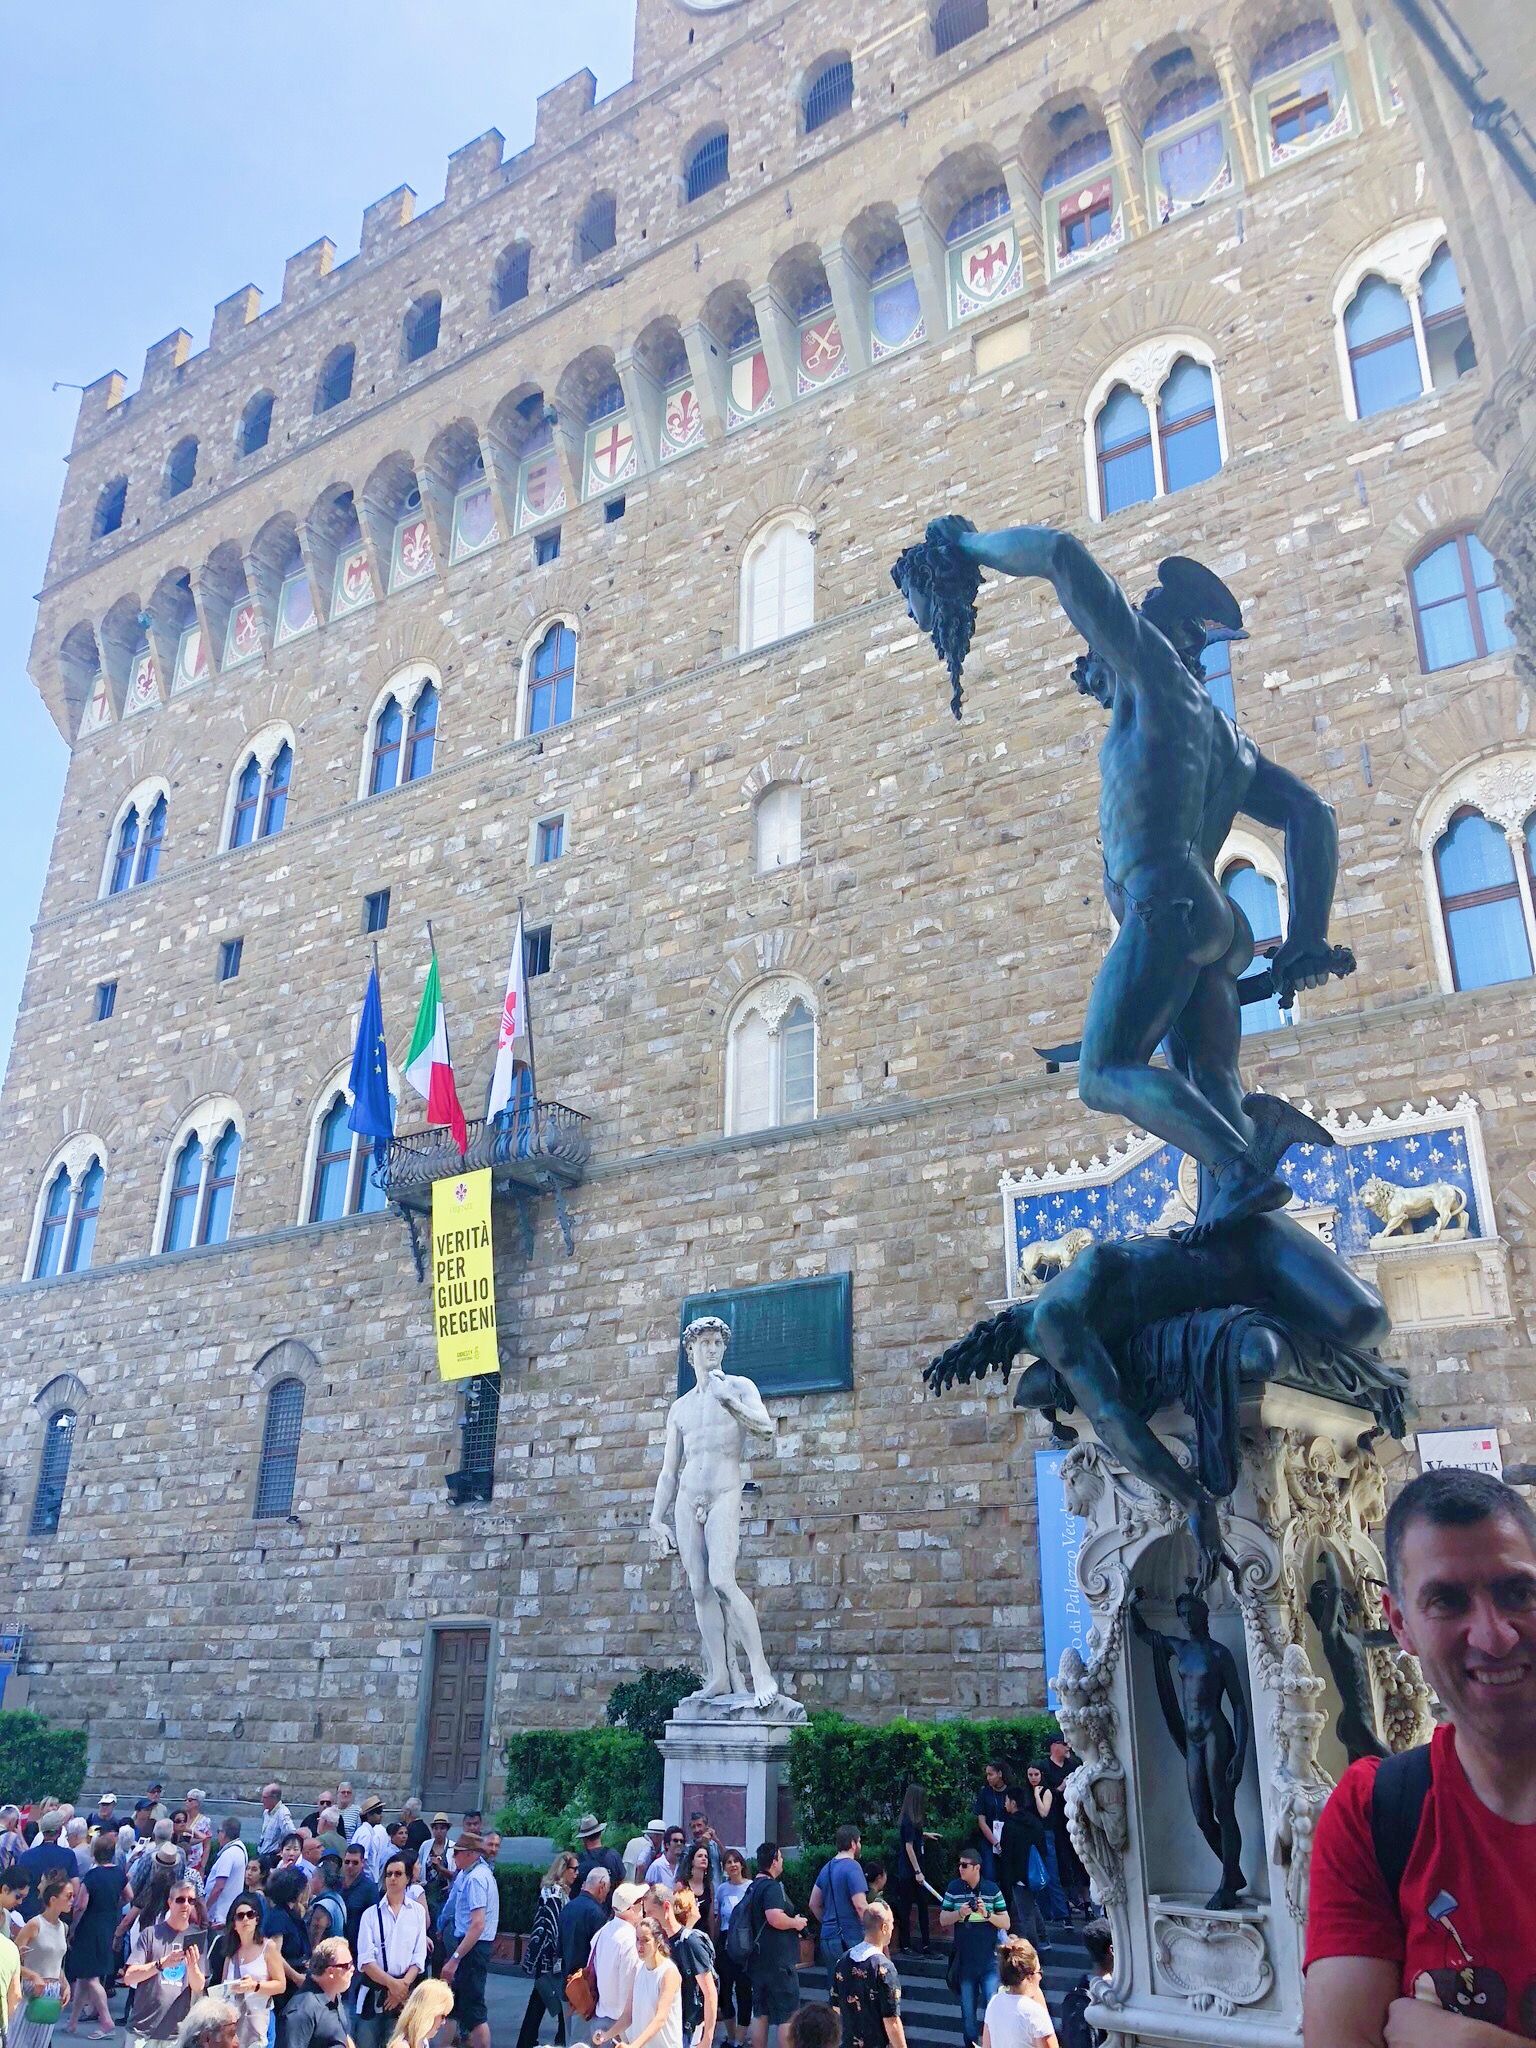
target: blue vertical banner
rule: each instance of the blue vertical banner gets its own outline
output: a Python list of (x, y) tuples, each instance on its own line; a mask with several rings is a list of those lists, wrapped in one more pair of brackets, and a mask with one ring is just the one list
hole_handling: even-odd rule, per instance
[(1077, 1563), (1089, 1523), (1067, 1511), (1061, 1475), (1067, 1449), (1044, 1449), (1034, 1452), (1044, 1646), (1049, 1706), (1054, 1710), (1058, 1703), (1054, 1682), (1063, 1652), (1069, 1645), (1084, 1653), (1089, 1624), (1088, 1605), (1078, 1585)]

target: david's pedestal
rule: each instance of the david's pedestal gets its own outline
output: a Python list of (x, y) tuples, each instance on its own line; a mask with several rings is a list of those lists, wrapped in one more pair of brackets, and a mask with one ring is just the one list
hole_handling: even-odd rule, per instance
[(791, 1842), (794, 1838), (786, 1766), (791, 1730), (807, 1720), (805, 1708), (782, 1694), (765, 1708), (757, 1708), (750, 1695), (731, 1695), (710, 1701), (694, 1697), (681, 1702), (666, 1727), (660, 1746), (664, 1761), (663, 1820), (685, 1826), (690, 1813), (703, 1810), (722, 1844), (744, 1846), (750, 1859), (761, 1841)]
[[(1377, 1616), (1371, 1579), (1384, 1576), (1374, 1534), (1384, 1514), (1384, 1463), (1398, 1447), (1367, 1442), (1372, 1416), (1323, 1397), (1272, 1384), (1243, 1408), (1241, 1479), (1221, 1518), (1226, 1546), (1239, 1567), (1237, 1588), (1225, 1569), (1208, 1591), (1211, 1636), (1232, 1651), (1253, 1730), (1237, 1795), (1246, 1889), (1230, 1910), (1209, 1909), (1221, 1866), (1196, 1825), (1182, 1758), (1159, 1706), (1153, 1650), (1130, 1629), (1126, 1598), (1138, 1586), (1148, 1628), (1176, 1638), (1186, 1633), (1173, 1608), (1197, 1562), (1180, 1510), (1126, 1473), (1096, 1440), (1085, 1436), (1064, 1461), (1067, 1504), (1089, 1524), (1078, 1560), (1078, 1580), (1094, 1620), (1087, 1661), (1069, 1648), (1057, 1678), (1059, 1719), (1084, 1764), (1065, 1789), (1070, 1830), (1114, 1935), (1115, 1968), (1089, 2018), (1120, 2048), (1202, 2043), (1214, 2048), (1296, 2048), (1301, 2026), (1304, 1927), (1311, 1841), (1317, 1815), (1346, 1760), (1333, 1732), (1341, 1698), (1306, 1606), (1325, 1549), (1371, 1625)], [(1387, 1650), (1365, 1652), (1377, 1725), (1391, 1747), (1407, 1747), (1428, 1734), (1427, 1700), (1415, 1666)], [(1184, 1462), (1191, 1462), (1185, 1418), (1173, 1411), (1153, 1424)]]

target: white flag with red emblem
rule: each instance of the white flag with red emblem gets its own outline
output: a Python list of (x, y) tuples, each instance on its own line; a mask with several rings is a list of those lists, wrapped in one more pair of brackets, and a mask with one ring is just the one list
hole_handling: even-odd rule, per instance
[(514, 1090), (514, 1070), (518, 1064), (531, 1066), (531, 1043), (528, 1021), (528, 1003), (524, 956), (523, 914), (520, 907), (514, 938), (487, 1112), (488, 1118), (493, 1118), (511, 1104)]

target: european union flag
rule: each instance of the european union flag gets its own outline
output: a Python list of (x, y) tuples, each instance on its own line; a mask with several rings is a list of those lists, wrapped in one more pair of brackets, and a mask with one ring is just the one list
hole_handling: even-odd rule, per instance
[(375, 1162), (380, 1168), (384, 1165), (389, 1141), (395, 1135), (380, 992), (376, 970), (371, 970), (363, 1003), (348, 1083), (353, 1098), (346, 1121), (350, 1129), (362, 1136), (372, 1138)]

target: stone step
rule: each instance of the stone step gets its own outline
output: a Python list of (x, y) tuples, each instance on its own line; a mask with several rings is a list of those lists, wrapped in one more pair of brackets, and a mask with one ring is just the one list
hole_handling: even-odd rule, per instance
[[(902, 2017), (909, 2048), (954, 2048), (961, 2035), (959, 1998), (946, 1984), (947, 1954), (941, 1950), (931, 1957), (899, 1952), (893, 1959), (902, 1983)], [(1042, 1969), (1042, 1985), (1049, 2007), (1055, 2012), (1066, 1992), (1089, 1967), (1088, 1957), (1074, 1928), (1055, 1930)], [(803, 1999), (826, 2000), (829, 1974), (820, 1963), (800, 1968), (799, 1981)]]

